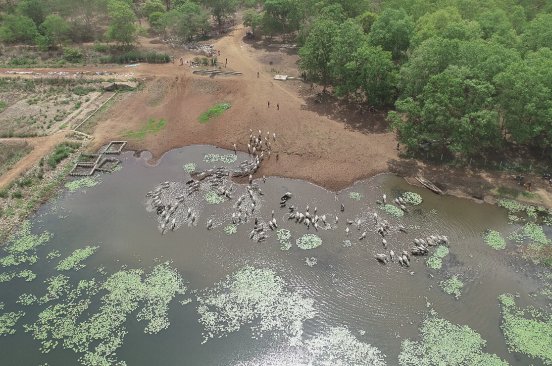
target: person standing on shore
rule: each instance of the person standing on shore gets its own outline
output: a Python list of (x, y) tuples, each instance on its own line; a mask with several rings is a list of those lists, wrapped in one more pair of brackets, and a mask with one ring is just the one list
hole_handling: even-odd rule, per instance
[(279, 103), (277, 103), (277, 110), (279, 110)]
[(267, 102), (267, 106), (269, 109), (270, 105), (270, 101)]

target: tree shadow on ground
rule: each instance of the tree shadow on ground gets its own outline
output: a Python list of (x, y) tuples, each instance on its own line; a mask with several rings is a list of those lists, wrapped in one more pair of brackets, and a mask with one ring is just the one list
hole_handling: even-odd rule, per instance
[(304, 91), (301, 93), (305, 101), (302, 109), (311, 111), (334, 120), (344, 123), (347, 129), (366, 134), (383, 133), (389, 132), (389, 123), (387, 120), (387, 110), (380, 110), (356, 103), (340, 99), (326, 93), (316, 92), (316, 89), (311, 89), (309, 83), (304, 83)]
[(257, 50), (261, 50), (267, 52), (282, 52), (288, 55), (296, 55), (298, 52), (298, 48), (296, 44), (292, 43), (288, 43), (279, 39), (267, 39), (249, 38), (247, 35), (242, 38), (242, 41)]

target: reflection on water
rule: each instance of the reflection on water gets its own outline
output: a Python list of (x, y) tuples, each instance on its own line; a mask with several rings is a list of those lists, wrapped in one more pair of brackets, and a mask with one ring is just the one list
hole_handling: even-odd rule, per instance
[[(521, 355), (508, 353), (500, 328), (500, 309), (497, 297), (504, 293), (518, 294), (518, 304), (542, 305), (540, 298), (530, 296), (540, 286), (528, 273), (529, 269), (508, 253), (513, 250), (511, 243), (504, 251), (497, 251), (484, 244), (482, 237), (487, 228), (506, 233), (513, 231), (505, 211), (492, 206), (455, 198), (438, 196), (407, 184), (399, 178), (385, 174), (357, 184), (336, 194), (304, 181), (273, 177), (256, 181), (263, 193), (255, 198), (259, 201), (254, 214), (236, 224), (237, 231), (229, 235), (223, 230), (231, 223), (238, 197), (247, 193), (245, 185), (233, 183), (233, 198), (218, 204), (207, 204), (201, 191), (183, 203), (182, 214), (187, 215), (187, 206), (197, 211), (197, 222), (160, 233), (158, 215), (148, 205), (147, 193), (164, 181), (183, 184), (190, 179), (186, 164), (194, 163), (197, 170), (223, 166), (224, 162), (205, 162), (205, 154), (228, 154), (232, 152), (208, 146), (193, 146), (168, 152), (155, 167), (147, 164), (148, 154), (124, 154), (122, 171), (102, 177), (99, 185), (75, 192), (62, 192), (57, 199), (43, 206), (32, 219), (34, 233), (46, 231), (54, 234), (49, 243), (37, 249), (38, 262), (30, 267), (39, 277), (29, 283), (17, 278), (0, 285), (5, 312), (23, 309), (16, 301), (22, 293), (44, 294), (44, 279), (58, 274), (56, 264), (80, 247), (100, 246), (78, 272), (66, 271), (73, 284), (82, 279), (101, 278), (97, 268), (109, 275), (122, 269), (144, 268), (147, 273), (157, 264), (170, 260), (171, 266), (179, 271), (189, 290), (196, 290), (187, 306), (172, 301), (168, 313), (170, 326), (156, 335), (147, 335), (135, 316), (128, 317), (123, 345), (117, 352), (117, 359), (132, 365), (299, 365), (317, 359), (324, 365), (324, 353), (316, 351), (316, 339), (327, 348), (333, 343), (325, 336), (334, 331), (353, 345), (371, 352), (380, 351), (389, 365), (396, 364), (402, 340), (418, 339), (420, 326), (431, 308), (453, 324), (469, 325), (487, 341), (485, 352), (494, 354), (514, 365), (540, 364)], [(244, 324), (202, 344), (206, 321), (198, 312), (198, 307), (210, 301), (202, 297), (209, 288), (219, 297), (231, 288), (215, 285), (246, 267), (269, 270), (283, 282), (280, 295), (312, 299), (316, 315), (303, 317), (302, 327), (304, 346), (291, 345), (280, 326), (263, 328), (257, 317), (242, 317), (253, 324)], [(21, 326), (34, 323), (43, 306), (23, 307), (26, 315), (20, 319), (14, 335), (0, 338), (0, 348), (26, 351), (1, 353), (1, 365), (75, 364), (79, 356), (60, 347), (47, 354), (40, 354), (37, 343)], [(440, 271), (426, 267), (427, 257), (411, 257), (411, 267), (402, 267), (395, 261), (383, 266), (374, 259), (375, 254), (409, 250), (415, 238), (425, 238), (432, 235), (447, 235), (450, 252), (443, 260)], [(407, 191), (419, 193), (424, 200), (419, 206), (407, 206), (408, 212), (400, 218), (384, 212), (376, 202), (385, 194), (389, 202)], [(292, 247), (284, 251), (275, 231), (266, 228), (266, 241), (250, 240), (254, 216), (266, 223), (272, 219), (272, 209), (279, 228), (289, 230)], [(304, 212), (307, 205), (320, 216), (325, 215), (327, 224), (317, 230), (289, 219), (289, 204)], [(444, 293), (438, 283), (457, 275), (464, 284), (459, 299)], [(323, 245), (309, 251), (298, 248), (295, 242), (309, 232), (321, 238)], [(389, 223), (385, 249), (373, 214)], [(287, 207), (280, 207), (280, 198), (286, 191), (294, 194)], [(264, 316), (280, 321), (282, 304), (274, 299), (281, 312)], [(262, 299), (256, 299), (262, 311), (269, 312)], [(236, 301), (219, 302), (225, 306), (238, 306)], [(60, 251), (61, 257), (46, 256), (54, 250)], [(213, 220), (212, 230), (206, 230), (207, 220)], [(237, 164), (248, 156), (238, 153)], [(96, 311), (100, 304), (93, 303), (89, 311)], [(397, 229), (402, 225), (407, 233)]]

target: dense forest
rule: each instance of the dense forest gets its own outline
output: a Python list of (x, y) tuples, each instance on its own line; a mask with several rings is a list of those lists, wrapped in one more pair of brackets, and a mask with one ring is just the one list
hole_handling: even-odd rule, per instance
[(58, 48), (71, 43), (108, 41), (126, 47), (132, 45), (141, 32), (152, 32), (164, 38), (186, 42), (205, 38), (211, 29), (223, 26), (238, 10), (242, 11), (244, 25), (249, 26), (254, 37), (279, 37), (299, 44), (300, 68), (310, 80), (317, 82), (334, 95), (361, 104), (389, 110), (391, 125), (410, 152), (428, 154), (462, 160), (486, 156), (519, 147), (540, 157), (549, 157), (552, 145), (552, 0), (251, 0), (133, 0), (4, 0), (0, 5), (1, 18), (0, 39), (4, 44), (32, 44), (42, 49)]

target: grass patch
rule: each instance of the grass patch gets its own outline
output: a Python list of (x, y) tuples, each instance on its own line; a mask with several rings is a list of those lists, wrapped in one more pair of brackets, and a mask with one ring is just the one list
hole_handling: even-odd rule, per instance
[(458, 299), (461, 295), (461, 291), (464, 285), (462, 281), (455, 275), (454, 275), (448, 279), (445, 280), (440, 282), (440, 286), (446, 294), (453, 295)]
[(396, 206), (392, 204), (384, 204), (386, 205), (381, 205), (380, 208), (387, 213), (393, 216), (398, 217), (402, 217), (405, 215), (404, 214), (403, 210)]
[(33, 149), (29, 144), (25, 143), (2, 143), (0, 146), (0, 175), (4, 174), (8, 170)]
[(5, 101), (1, 100), (0, 101), (0, 113), (4, 111), (7, 107), (7, 103)]
[(205, 123), (209, 121), (211, 119), (218, 116), (222, 115), (226, 110), (230, 109), (231, 105), (232, 104), (226, 103), (218, 103), (200, 115), (198, 119), (200, 123)]
[(500, 250), (505, 249), (506, 245), (506, 243), (505, 239), (501, 236), (500, 232), (492, 230), (488, 230), (484, 236), (484, 240), (487, 245), (496, 250)]
[(167, 54), (163, 53), (159, 53), (154, 51), (147, 51), (133, 50), (122, 54), (100, 57), (100, 63), (132, 64), (140, 62), (151, 63), (168, 63), (171, 61), (171, 57)]
[(401, 345), (401, 352), (399, 355), (399, 365), (404, 366), (462, 366), (466, 365), (475, 366), (508, 366), (508, 364), (495, 355), (483, 352), (486, 342), (479, 334), (466, 325), (462, 326), (454, 324), (444, 319), (438, 318), (436, 312), (432, 311), (426, 320), (425, 320), (420, 330), (421, 336), (421, 341), (412, 341), (408, 339), (404, 340)]
[(77, 149), (81, 146), (77, 143), (68, 142), (64, 142), (56, 146), (54, 151), (47, 159), (47, 163), (52, 169), (56, 168), (58, 164), (72, 154)]
[(132, 131), (126, 132), (123, 136), (127, 138), (139, 139), (143, 139), (149, 134), (156, 134), (166, 126), (167, 121), (163, 119), (156, 120), (151, 117), (146, 124), (146, 126), (141, 129), (137, 131)]
[(509, 294), (499, 296), (503, 318), (501, 327), (503, 331), (506, 342), (510, 351), (522, 353), (534, 358), (540, 358), (545, 365), (552, 365), (552, 318), (550, 315), (546, 316), (541, 312), (533, 308), (525, 310), (517, 307), (513, 296)]

